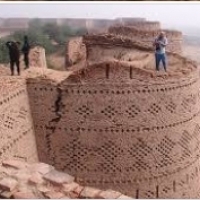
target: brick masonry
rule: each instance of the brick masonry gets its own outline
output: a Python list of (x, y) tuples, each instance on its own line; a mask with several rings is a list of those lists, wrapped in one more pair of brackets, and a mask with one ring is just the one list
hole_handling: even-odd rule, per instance
[[(86, 65), (71, 68), (66, 72), (58, 72), (41, 67), (32, 68), (24, 72), (21, 77), (1, 77), (0, 89), (1, 93), (0, 102), (1, 119), (0, 124), (1, 137), (0, 158), (1, 164), (6, 158), (17, 157), (20, 161), (4, 162), (5, 170), (8, 175), (1, 177), (0, 182), (4, 196), (10, 197), (10, 192), (18, 188), (18, 181), (20, 189), (11, 194), (16, 198), (34, 197), (64, 198), (63, 193), (59, 188), (63, 186), (65, 192), (73, 190), (70, 197), (77, 198), (106, 197), (110, 195), (114, 198), (123, 198), (118, 192), (136, 198), (199, 198), (199, 181), (200, 177), (199, 150), (200, 121), (199, 116), (199, 70), (196, 64), (176, 53), (168, 52), (169, 64), (168, 73), (155, 74), (153, 51), (149, 46), (139, 42), (135, 42), (129, 38), (124, 38), (109, 34), (107, 35), (90, 35), (82, 38), (87, 50)], [(44, 162), (35, 165), (21, 164), (26, 160), (30, 162)], [(38, 188), (29, 190), (29, 183), (33, 185), (39, 184)], [(44, 181), (48, 185), (53, 185), (54, 191), (43, 185)], [(10, 166), (16, 171), (10, 176)], [(28, 181), (28, 185), (23, 183)], [(52, 165), (55, 169), (48, 165)]]
[[(74, 71), (61, 79), (52, 80), (47, 73), (42, 77), (28, 79), (27, 85), (31, 106), (40, 161), (53, 165), (57, 169), (76, 177), (79, 184), (102, 189), (109, 189), (118, 191), (135, 198), (198, 198), (200, 189), (198, 183), (199, 177), (199, 145), (198, 136), (200, 132), (199, 115), (199, 72), (196, 64), (177, 54), (168, 52), (168, 57), (170, 61), (168, 74), (156, 75), (154, 68), (152, 50), (147, 46), (143, 46), (139, 43), (135, 43), (130, 40), (107, 35), (108, 36), (87, 36), (84, 41), (88, 49), (88, 66)], [(116, 56), (113, 61), (114, 54), (120, 52), (124, 55), (124, 59), (119, 61)], [(126, 55), (136, 55), (132, 63)]]

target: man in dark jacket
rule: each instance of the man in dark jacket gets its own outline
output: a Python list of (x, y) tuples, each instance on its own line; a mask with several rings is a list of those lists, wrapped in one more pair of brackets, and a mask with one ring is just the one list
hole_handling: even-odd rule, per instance
[(26, 36), (24, 36), (24, 43), (22, 49), (22, 51), (24, 55), (25, 69), (29, 68), (29, 56), (30, 46), (28, 41), (28, 37)]
[(6, 43), (6, 47), (7, 46), (9, 51), (10, 63), (11, 74), (13, 77), (14, 73), (14, 65), (18, 66), (17, 67), (17, 71), (19, 76), (20, 74), (20, 54), (19, 47), (20, 43), (18, 42), (9, 41)]

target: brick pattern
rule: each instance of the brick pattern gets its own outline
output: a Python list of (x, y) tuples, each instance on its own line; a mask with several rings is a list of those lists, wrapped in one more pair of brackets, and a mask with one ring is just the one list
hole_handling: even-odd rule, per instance
[[(33, 116), (36, 141), (40, 161), (45, 162), (31, 165), (25, 164), (21, 161), (7, 161), (3, 162), (0, 184), (2, 197), (29, 198), (125, 198), (120, 192), (136, 198), (195, 198), (199, 197), (200, 186), (198, 181), (200, 177), (199, 156), (199, 137), (200, 131), (199, 103), (200, 99), (199, 86), (199, 73), (195, 64), (175, 53), (169, 53), (170, 69), (167, 75), (156, 76), (155, 72), (153, 58), (150, 54), (152, 48), (142, 43), (137, 43), (129, 38), (119, 37), (111, 35), (93, 35), (84, 37), (84, 43), (87, 47), (88, 67), (61, 73), (45, 69), (27, 70), (20, 79), (1, 79), (2, 83), (0, 89), (3, 93), (0, 99), (0, 109), (1, 113), (0, 130), (1, 134), (0, 161), (7, 157), (20, 157), (32, 161), (37, 161), (34, 133), (32, 121)], [(174, 38), (179, 38), (179, 33), (173, 32)], [(47, 165), (51, 163), (54, 167)]]
[[(129, 78), (129, 69), (121, 65), (110, 64), (110, 71), (109, 78), (105, 80), (106, 76), (105, 69), (105, 63), (100, 69), (94, 66), (88, 67), (87, 76), (79, 75), (84, 84), (73, 82), (67, 79), (58, 85), (33, 80), (28, 87), (29, 92), (32, 96), (31, 103), (35, 109), (33, 114), (35, 126), (38, 149), (41, 153), (40, 159), (54, 166), (58, 169), (78, 177), (78, 183), (92, 187), (116, 190), (136, 198), (172, 198), (176, 196), (180, 198), (184, 196), (188, 197), (198, 197), (197, 181), (200, 176), (198, 162), (199, 143), (198, 139), (199, 131), (199, 97), (198, 90), (199, 86), (198, 71), (193, 64), (193, 71), (185, 78), (182, 74), (180, 79), (175, 80), (170, 76), (165, 78), (165, 84), (151, 77), (141, 80), (141, 74), (136, 75), (134, 80)], [(189, 182), (181, 183), (186, 180), (187, 175)], [(185, 185), (189, 187), (185, 192)], [(192, 188), (196, 188), (195, 192)]]
[[(31, 162), (32, 161), (38, 161), (36, 145), (35, 141), (34, 128), (30, 108), (26, 86), (26, 82), (24, 78), (10, 77), (1, 77), (0, 82), (0, 90), (1, 94), (0, 99), (0, 141), (1, 139), (0, 148), (0, 163), (5, 159), (10, 157), (14, 157)], [(16, 163), (16, 167), (21, 167), (19, 166)]]
[[(24, 199), (47, 198), (51, 199), (76, 198), (74, 199), (80, 198), (95, 199), (93, 198), (106, 199), (119, 199), (117, 198), (129, 199), (130, 197), (124, 195), (119, 192), (108, 190), (103, 191), (92, 187), (88, 187), (82, 186), (75, 182), (74, 181), (75, 178), (68, 174), (60, 172), (56, 170), (52, 166), (42, 163), (36, 163), (32, 164), (24, 162), (17, 160), (7, 160), (3, 162), (3, 165), (0, 169), (0, 198), (7, 198)], [(21, 176), (15, 176), (17, 174), (23, 175), (24, 178), (22, 180)], [(46, 174), (42, 169), (50, 169), (50, 171), (46, 170)]]

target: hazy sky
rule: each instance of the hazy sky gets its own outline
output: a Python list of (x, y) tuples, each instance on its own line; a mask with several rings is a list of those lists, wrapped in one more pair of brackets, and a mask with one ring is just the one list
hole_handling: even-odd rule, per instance
[(0, 3), (0, 17), (42, 17), (47, 18), (49, 17), (54, 18), (58, 17), (89, 18), (106, 18), (129, 17), (145, 17), (150, 20), (154, 20), (159, 21), (165, 24), (195, 26), (200, 27), (200, 3), (183, 3), (185, 2), (177, 3), (169, 3), (163, 2), (165, 3), (131, 2), (117, 2), (119, 3), (103, 2), (94, 3), (88, 2), (62, 2), (56, 3), (52, 2), (44, 3), (29, 3)]

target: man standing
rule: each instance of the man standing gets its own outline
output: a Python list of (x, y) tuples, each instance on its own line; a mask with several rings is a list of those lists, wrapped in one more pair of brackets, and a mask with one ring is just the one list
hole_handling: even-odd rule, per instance
[(19, 76), (20, 74), (20, 53), (19, 48), (20, 42), (17, 42), (9, 41), (6, 43), (6, 47), (7, 46), (9, 51), (10, 63), (11, 74), (13, 77), (14, 73), (14, 65), (18, 66), (17, 67), (17, 71)]
[(25, 69), (29, 68), (29, 56), (30, 46), (28, 41), (28, 37), (26, 36), (24, 36), (24, 43), (22, 49), (22, 51), (24, 55)]
[(166, 58), (165, 47), (167, 46), (168, 42), (164, 32), (161, 32), (158, 37), (157, 36), (154, 42), (155, 52), (156, 68), (156, 70), (159, 71), (159, 64), (161, 60), (165, 71), (165, 72), (167, 71), (166, 66)]

